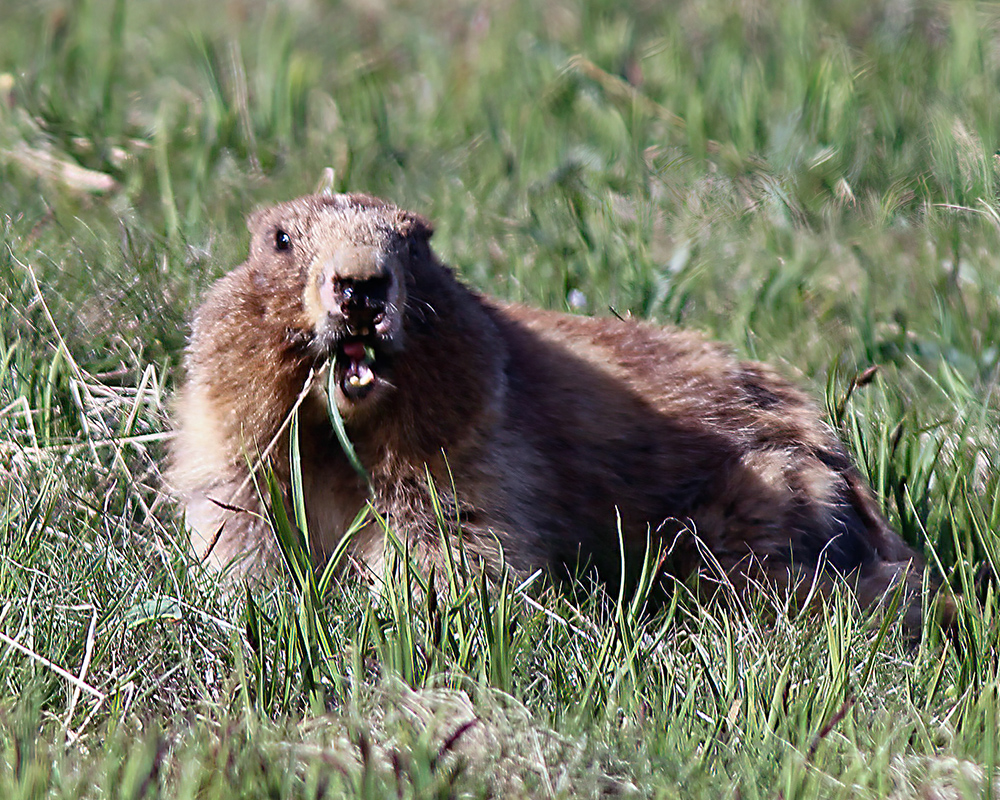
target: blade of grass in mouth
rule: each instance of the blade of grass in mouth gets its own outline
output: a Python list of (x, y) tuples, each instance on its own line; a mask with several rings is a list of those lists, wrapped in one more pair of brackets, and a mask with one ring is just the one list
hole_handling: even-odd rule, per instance
[(360, 460), (353, 445), (348, 436), (343, 419), (336, 404), (336, 382), (335, 371), (331, 362), (328, 366), (327, 385), (327, 411), (340, 445), (352, 466), (365, 483), (371, 494), (372, 488), (371, 479)]

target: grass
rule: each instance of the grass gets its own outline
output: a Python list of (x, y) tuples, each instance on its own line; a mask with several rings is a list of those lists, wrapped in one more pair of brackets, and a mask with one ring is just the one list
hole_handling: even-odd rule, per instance
[[(996, 584), (974, 582), (983, 564), (1000, 567), (1000, 496), (997, 382), (1000, 334), (999, 14), (988, 3), (717, 2), (634, 5), (593, 0), (507, 3), (196, 4), (89, 0), (33, 5), (0, 0), (0, 796), (8, 798), (245, 798), (538, 796), (983, 798), (999, 794), (1000, 610)], [(337, 188), (379, 193), (434, 220), (436, 249), (470, 284), (503, 297), (584, 313), (634, 315), (702, 330), (747, 356), (769, 360), (815, 391), (898, 528), (962, 594), (958, 636), (945, 641), (931, 625), (915, 646), (890, 621), (867, 621), (844, 594), (815, 614), (790, 618), (765, 589), (749, 604), (725, 591), (707, 607), (680, 590), (657, 615), (644, 614), (642, 596), (610, 598), (486, 580), (456, 557), (431, 593), (414, 592), (404, 545), (388, 567), (379, 593), (309, 569), (293, 520), (273, 520), (292, 569), (274, 585), (227, 591), (186, 554), (186, 533), (159, 480), (168, 414), (189, 316), (205, 286), (245, 257), (247, 211), (312, 190), (329, 166)]]

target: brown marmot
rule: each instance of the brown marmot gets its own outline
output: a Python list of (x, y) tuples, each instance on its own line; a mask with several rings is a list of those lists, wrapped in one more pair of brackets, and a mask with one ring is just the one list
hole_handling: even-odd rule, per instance
[[(457, 531), (466, 550), (495, 568), (500, 552), (515, 570), (592, 568), (613, 584), (620, 574), (619, 518), (626, 554), (644, 553), (648, 534), (671, 550), (665, 568), (682, 577), (704, 565), (707, 551), (739, 586), (755, 575), (804, 592), (838, 574), (852, 583), (862, 604), (871, 604), (905, 579), (910, 626), (918, 624), (921, 562), (889, 526), (840, 443), (808, 398), (765, 365), (738, 361), (726, 348), (690, 333), (639, 322), (582, 317), (499, 303), (471, 291), (437, 260), (428, 244), (433, 228), (421, 217), (364, 194), (308, 196), (253, 214), (250, 259), (214, 284), (196, 314), (186, 358), (187, 379), (178, 394), (170, 479), (185, 501), (195, 552), (220, 566), (241, 558), (244, 570), (258, 570), (275, 561), (276, 552), (249, 472), (265, 454), (288, 492), (287, 418), (298, 404), (304, 492), (311, 548), (318, 560), (331, 553), (367, 499), (426, 566), (442, 558), (442, 542), (428, 487), (428, 473), (447, 508), (459, 507)], [(336, 407), (372, 484), (369, 488), (351, 466), (327, 416), (326, 380), (306, 380), (332, 369)], [(351, 545), (356, 562), (376, 565), (384, 555), (383, 532), (374, 522)]]

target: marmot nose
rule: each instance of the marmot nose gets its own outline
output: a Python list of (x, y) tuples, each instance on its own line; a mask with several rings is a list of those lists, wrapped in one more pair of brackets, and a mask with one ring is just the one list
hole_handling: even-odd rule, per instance
[(347, 280), (335, 281), (335, 295), (338, 301), (340, 311), (349, 330), (359, 332), (376, 324), (384, 317), (387, 302), (388, 288), (388, 278), (373, 278), (359, 281)]

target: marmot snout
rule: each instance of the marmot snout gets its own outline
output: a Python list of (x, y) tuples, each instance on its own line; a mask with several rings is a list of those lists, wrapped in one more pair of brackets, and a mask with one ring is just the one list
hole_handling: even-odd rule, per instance
[[(357, 513), (369, 500), (427, 566), (443, 557), (428, 475), (447, 505), (459, 506), (464, 549), (495, 568), (500, 548), (514, 569), (547, 568), (557, 573), (588, 565), (612, 582), (620, 575), (619, 518), (628, 558), (644, 550), (649, 533), (672, 547), (669, 568), (682, 577), (702, 567), (704, 547), (737, 584), (759, 576), (785, 586), (827, 585), (836, 574), (849, 580), (863, 603), (871, 603), (900, 582), (907, 583), (909, 624), (919, 620), (920, 561), (886, 522), (839, 442), (807, 397), (764, 365), (738, 361), (724, 348), (693, 334), (636, 322), (573, 316), (496, 303), (464, 287), (430, 250), (431, 226), (420, 217), (365, 195), (307, 196), (252, 215), (251, 257), (212, 287), (195, 317), (186, 359), (187, 376), (176, 403), (171, 479), (184, 500), (196, 550), (219, 566), (240, 558), (244, 569), (263, 569), (274, 560), (274, 548), (248, 474), (248, 460), (266, 453), (288, 491), (286, 421), (311, 375), (329, 365), (334, 372), (335, 400), (355, 448), (371, 479), (371, 493), (351, 467), (327, 420), (322, 389), (310, 387), (300, 410), (300, 439), (309, 535), (318, 559), (332, 551)], [(357, 562), (375, 564), (382, 558), (383, 534), (373, 526), (352, 544)]]

